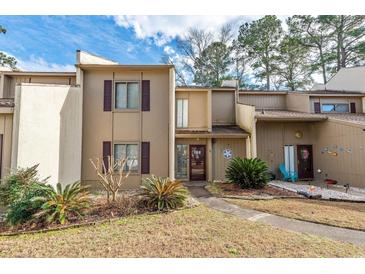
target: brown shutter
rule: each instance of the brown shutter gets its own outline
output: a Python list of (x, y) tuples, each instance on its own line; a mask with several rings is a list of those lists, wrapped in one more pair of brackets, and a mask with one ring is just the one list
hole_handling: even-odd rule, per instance
[(350, 105), (350, 112), (352, 113), (356, 113), (356, 104), (353, 102), (351, 102)]
[(142, 80), (142, 111), (150, 111), (150, 80)]
[(141, 147), (141, 173), (144, 174), (149, 174), (150, 172), (150, 142), (142, 142)]
[(104, 111), (111, 111), (112, 109), (112, 80), (104, 80)]
[[(103, 144), (103, 160), (105, 167), (106, 170), (110, 169), (109, 168), (108, 156), (109, 158), (111, 155), (111, 142), (109, 141), (104, 141)], [(102, 171), (105, 172), (105, 170)]]
[(319, 102), (314, 102), (314, 112), (317, 113), (321, 113), (321, 107)]

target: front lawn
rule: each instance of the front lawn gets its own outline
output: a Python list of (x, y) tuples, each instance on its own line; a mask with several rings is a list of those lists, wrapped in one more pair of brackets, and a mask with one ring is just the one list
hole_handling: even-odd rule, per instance
[(229, 199), (225, 199), (229, 202), (242, 207), (253, 209), (278, 215), (303, 220), (317, 222), (334, 226), (348, 228), (361, 229), (365, 230), (365, 203), (334, 202), (330, 201), (307, 200), (301, 199), (284, 199), (262, 200), (251, 200)]
[(0, 237), (0, 257), (7, 257), (360, 257), (364, 256), (364, 250), (347, 243), (342, 243), (319, 237), (281, 230), (270, 226), (240, 219), (236, 217), (212, 210), (201, 205), (197, 207), (163, 214), (132, 216), (108, 223), (45, 233)]

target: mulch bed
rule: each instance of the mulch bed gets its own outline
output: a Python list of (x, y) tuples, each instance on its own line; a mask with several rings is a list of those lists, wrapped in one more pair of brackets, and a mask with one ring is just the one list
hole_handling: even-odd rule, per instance
[(0, 221), (0, 234), (7, 234), (22, 233), (30, 231), (55, 230), (65, 228), (78, 226), (79, 225), (96, 223), (117, 218), (142, 214), (150, 211), (139, 196), (127, 196), (123, 197), (118, 197), (116, 202), (108, 205), (105, 201), (105, 197), (93, 197), (89, 208), (81, 219), (76, 217), (70, 219), (67, 223), (63, 225), (56, 223), (52, 224), (40, 223), (28, 223), (12, 227), (8, 226), (4, 221)]
[(232, 196), (262, 196), (283, 197), (301, 197), (301, 196), (293, 192), (276, 188), (268, 185), (261, 189), (241, 189), (238, 185), (229, 183), (219, 183), (219, 187), (221, 188), (222, 192), (223, 195)]

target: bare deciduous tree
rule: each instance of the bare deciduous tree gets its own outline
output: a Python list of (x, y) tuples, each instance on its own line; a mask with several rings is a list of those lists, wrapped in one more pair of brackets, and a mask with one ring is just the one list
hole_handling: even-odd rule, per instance
[[(107, 194), (107, 199), (108, 205), (110, 202), (110, 195), (112, 199), (112, 203), (116, 201), (116, 196), (123, 184), (130, 174), (131, 170), (125, 171), (125, 167), (128, 161), (128, 158), (118, 159), (114, 160), (112, 156), (108, 156), (106, 160), (107, 160), (107, 165), (102, 159), (98, 158), (94, 161), (93, 159), (89, 159), (97, 174), (100, 180), (98, 181), (102, 185), (105, 190)], [(132, 163), (133, 166), (133, 160)]]

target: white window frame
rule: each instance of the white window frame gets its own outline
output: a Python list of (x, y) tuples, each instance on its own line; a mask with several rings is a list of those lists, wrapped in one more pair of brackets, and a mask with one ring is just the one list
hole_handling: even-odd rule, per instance
[[(126, 81), (115, 81), (114, 84), (113, 102), (113, 106), (114, 110), (119, 111), (139, 111), (141, 107), (141, 94), (140, 81), (134, 80), (130, 80)], [(121, 108), (116, 106), (116, 105), (117, 85), (120, 84), (126, 84), (127, 86), (127, 107), (125, 108)], [(128, 107), (128, 84), (132, 84), (131, 83), (137, 84), (138, 88), (138, 104), (136, 108), (132, 108)]]
[[(115, 146), (118, 145), (136, 145), (137, 147), (137, 169), (135, 170), (131, 170), (131, 174), (139, 174), (140, 172), (140, 146), (138, 142), (114, 142), (112, 148), (113, 152), (112, 153), (114, 157), (114, 161), (116, 160), (115, 157)], [(125, 169), (124, 171), (129, 171)]]
[[(188, 121), (189, 113), (188, 115), (189, 109), (189, 103), (188, 99), (184, 98), (180, 98), (176, 99), (176, 127), (179, 128), (188, 128)], [(178, 112), (182, 111), (181, 112), (181, 113)]]

